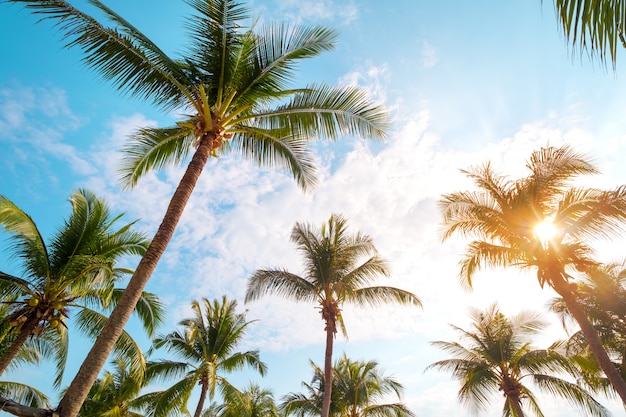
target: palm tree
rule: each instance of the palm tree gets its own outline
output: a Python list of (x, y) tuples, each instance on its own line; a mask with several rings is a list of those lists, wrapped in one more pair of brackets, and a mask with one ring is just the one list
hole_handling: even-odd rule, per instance
[[(494, 172), (489, 164), (463, 172), (474, 181), (479, 190), (442, 195), (440, 203), (443, 212), (444, 240), (456, 234), (473, 238), (460, 262), (460, 281), (471, 288), (473, 276), (484, 266), (512, 266), (536, 269), (539, 283), (542, 287), (547, 284), (559, 294), (579, 326), (601, 368), (626, 405), (626, 384), (611, 361), (596, 331), (577, 299), (579, 295), (571, 273), (576, 271), (590, 271), (598, 267), (592, 249), (584, 239), (613, 236), (626, 219), (626, 186), (609, 191), (571, 186), (571, 182), (579, 175), (599, 173), (587, 156), (574, 152), (568, 145), (557, 148), (549, 147), (533, 152), (527, 164), (530, 173), (527, 177), (516, 180), (508, 180)], [(548, 238), (537, 232), (537, 226), (545, 224), (549, 221), (554, 234)]]
[(363, 91), (352, 87), (337, 87), (321, 84), (293, 87), (298, 62), (334, 48), (336, 33), (328, 28), (278, 24), (248, 28), (249, 10), (236, 0), (186, 0), (195, 12), (188, 24), (191, 42), (186, 55), (179, 59), (171, 58), (135, 27), (98, 0), (88, 1), (102, 12), (112, 27), (107, 26), (62, 0), (8, 0), (24, 4), (32, 11), (56, 22), (68, 46), (83, 49), (85, 65), (100, 73), (119, 90), (144, 100), (148, 100), (169, 113), (174, 109), (188, 114), (173, 127), (139, 129), (128, 144), (122, 173), (126, 186), (133, 186), (148, 171), (183, 162), (193, 155), (168, 207), (160, 226), (120, 300), (58, 407), (61, 417), (74, 417), (107, 358), (173, 234), (191, 193), (210, 156), (234, 150), (263, 165), (287, 167), (303, 190), (315, 184), (315, 166), (306, 145), (313, 138), (335, 139), (344, 134), (375, 138), (384, 138), (387, 127), (385, 112), (371, 103)]
[[(579, 295), (579, 301), (601, 338), (603, 345), (619, 371), (622, 378), (626, 380), (626, 272), (624, 264), (612, 263), (589, 271), (577, 285), (577, 291)], [(591, 365), (591, 371), (585, 374), (585, 381), (592, 387), (603, 390), (611, 385), (597, 372), (593, 372), (594, 367), (601, 372), (589, 350), (589, 346), (581, 332), (577, 331), (572, 334), (568, 340), (567, 349), (568, 354), (585, 364)], [(562, 298), (555, 298), (552, 302), (551, 309), (560, 315), (563, 326), (567, 330), (572, 317)]]
[[(379, 370), (377, 361), (352, 361), (344, 354), (335, 364), (333, 368), (334, 374), (330, 415), (334, 417), (414, 417), (413, 413), (402, 403), (381, 403), (391, 394), (401, 398), (403, 386), (393, 378), (384, 376)], [(311, 384), (303, 384), (309, 392), (309, 396), (299, 393), (291, 393), (284, 397), (281, 408), (287, 416), (293, 414), (298, 417), (315, 416), (321, 414), (324, 390), (324, 371), (313, 363), (314, 375)]]
[(207, 397), (213, 399), (217, 386), (230, 385), (222, 373), (241, 369), (245, 366), (250, 366), (262, 375), (266, 373), (266, 365), (260, 360), (258, 350), (239, 352), (235, 351), (243, 336), (246, 328), (251, 322), (246, 321), (245, 315), (236, 311), (237, 303), (233, 300), (229, 300), (224, 296), (221, 301), (216, 299), (211, 302), (204, 297), (200, 303), (196, 299), (192, 303), (193, 317), (180, 321), (182, 329), (155, 339), (154, 344), (155, 349), (163, 347), (184, 360), (180, 362), (169, 360), (153, 361), (148, 368), (150, 380), (158, 377), (167, 378), (183, 377), (170, 388), (160, 393), (153, 405), (152, 415), (160, 417), (177, 408), (184, 408), (194, 388), (200, 384), (201, 390), (194, 417), (200, 417)]
[[(6, 197), (0, 195), (0, 224), (9, 235), (14, 243), (9, 249), (23, 264), (23, 275), (19, 277), (0, 271), (0, 298), (7, 307), (2, 326), (7, 331), (3, 332), (2, 343), (7, 348), (0, 348), (0, 373), (4, 372), (19, 355), (31, 337), (36, 337), (38, 352), (45, 352), (57, 360), (56, 386), (60, 384), (67, 359), (68, 345), (67, 321), (71, 312), (75, 313), (76, 329), (94, 337), (106, 319), (103, 313), (111, 309), (117, 301), (122, 290), (115, 287), (115, 283), (133, 271), (115, 266), (116, 261), (125, 255), (142, 255), (149, 243), (144, 235), (132, 229), (134, 222), (116, 227), (122, 215), (113, 217), (105, 202), (87, 190), (77, 190), (70, 199), (73, 210), (67, 221), (47, 246), (32, 218)], [(151, 294), (144, 293), (136, 311), (149, 335), (163, 318), (163, 308), (157, 298)], [(145, 362), (140, 349), (128, 334), (124, 333), (117, 345), (116, 352), (131, 361), (134, 372), (142, 372)]]
[(555, 343), (547, 349), (535, 350), (528, 339), (546, 326), (538, 317), (524, 313), (508, 318), (501, 313), (497, 305), (493, 305), (483, 312), (475, 309), (471, 310), (472, 330), (468, 331), (455, 326), (450, 326), (458, 332), (464, 345), (458, 342), (436, 341), (431, 344), (451, 354), (452, 358), (435, 362), (427, 367), (451, 372), (454, 377), (462, 383), (457, 397), (461, 403), (470, 407), (472, 412), (484, 411), (490, 399), (500, 393), (504, 396), (505, 402), (502, 415), (508, 417), (524, 417), (524, 406), (531, 409), (537, 416), (543, 416), (534, 394), (525, 381), (530, 381), (539, 389), (552, 395), (562, 397), (578, 407), (585, 415), (598, 416), (606, 416), (610, 413), (581, 387), (557, 376), (564, 372), (577, 376), (578, 372), (571, 361), (557, 351), (560, 343)]
[(339, 324), (343, 334), (347, 336), (341, 312), (343, 302), (351, 302), (361, 305), (377, 306), (383, 303), (392, 302), (422, 306), (419, 298), (410, 292), (388, 286), (366, 286), (380, 276), (388, 276), (389, 272), (386, 262), (379, 257), (370, 237), (361, 233), (349, 234), (346, 221), (342, 216), (333, 214), (328, 221), (318, 230), (309, 224), (296, 223), (292, 231), (291, 238), (305, 258), (305, 269), (303, 277), (281, 269), (257, 270), (249, 281), (245, 298), (246, 302), (256, 300), (265, 295), (270, 294), (305, 302), (316, 303), (319, 307), (325, 324), (326, 338), (326, 346), (324, 366), (325, 372), (324, 386), (329, 388), (325, 392), (321, 417), (329, 416), (332, 385), (332, 354), (334, 338)]
[[(244, 390), (240, 391), (235, 388), (231, 385), (225, 385), (222, 393), (224, 400), (221, 410), (217, 415), (220, 417), (280, 417), (274, 399), (273, 395), (270, 390), (261, 388), (260, 386), (250, 383)], [(208, 417), (205, 412), (202, 417)]]
[(79, 413), (80, 417), (144, 417), (140, 410), (145, 407), (145, 402), (144, 397), (140, 396), (141, 391), (146, 385), (148, 381), (144, 378), (138, 378), (130, 372), (124, 360), (118, 359), (113, 362), (113, 373), (107, 370), (102, 377), (97, 380), (90, 390), (86, 400), (83, 404)]
[(626, 28), (626, 3), (621, 0), (555, 0), (554, 3), (559, 23), (567, 39), (571, 41), (573, 47), (590, 53), (591, 57), (596, 56), (604, 63), (608, 53), (614, 67), (616, 63), (618, 45), (626, 46), (626, 41), (624, 37), (624, 28)]

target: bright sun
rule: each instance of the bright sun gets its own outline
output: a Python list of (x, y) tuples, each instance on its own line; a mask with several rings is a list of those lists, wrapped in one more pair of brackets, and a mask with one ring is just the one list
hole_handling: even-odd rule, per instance
[(535, 236), (542, 242), (547, 242), (554, 238), (557, 233), (557, 229), (553, 223), (553, 219), (547, 218), (540, 223), (535, 226), (534, 231)]

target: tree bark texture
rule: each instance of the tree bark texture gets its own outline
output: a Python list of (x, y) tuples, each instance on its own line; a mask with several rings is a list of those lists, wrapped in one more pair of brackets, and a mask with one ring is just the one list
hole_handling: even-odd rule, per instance
[(120, 336), (157, 264), (172, 237), (177, 224), (181, 217), (192, 192), (205, 166), (212, 149), (213, 137), (206, 134), (200, 141), (199, 145), (170, 201), (169, 205), (162, 221), (152, 241), (130, 280), (122, 296), (114, 309), (65, 394), (59, 403), (58, 412), (60, 417), (76, 417), (90, 389), (113, 349), (115, 343)]

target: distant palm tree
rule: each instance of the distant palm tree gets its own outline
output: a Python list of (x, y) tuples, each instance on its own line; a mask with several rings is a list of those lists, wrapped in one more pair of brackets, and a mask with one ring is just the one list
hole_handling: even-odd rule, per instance
[[(36, 337), (43, 343), (38, 346), (38, 353), (44, 350), (57, 360), (56, 386), (60, 384), (68, 353), (67, 320), (74, 311), (75, 328), (85, 334), (95, 336), (106, 319), (105, 313), (115, 305), (122, 290), (115, 287), (116, 282), (133, 271), (115, 266), (116, 261), (125, 255), (143, 255), (149, 242), (142, 234), (132, 229), (133, 223), (116, 226), (122, 215), (113, 216), (105, 202), (86, 190), (75, 191), (70, 200), (73, 210), (68, 219), (47, 246), (32, 218), (4, 196), (0, 196), (0, 225), (9, 235), (13, 244), (9, 249), (23, 264), (24, 275), (19, 277), (0, 271), (0, 295), (7, 308), (2, 325), (4, 329), (2, 344), (5, 348), (0, 347), (0, 373), (4, 372), (15, 358), (19, 359), (20, 352), (31, 337)], [(149, 335), (161, 321), (165, 312), (157, 297), (144, 292), (141, 296), (142, 302), (137, 305), (137, 313)], [(145, 361), (140, 349), (128, 334), (124, 333), (117, 344), (116, 352), (129, 360), (135, 373), (143, 372)]]
[(295, 87), (297, 63), (333, 48), (337, 37), (334, 31), (324, 27), (304, 27), (286, 24), (257, 25), (252, 28), (248, 9), (237, 0), (187, 0), (194, 12), (187, 25), (191, 41), (185, 56), (178, 59), (170, 57), (134, 26), (98, 0), (89, 0), (107, 19), (108, 27), (62, 0), (7, 0), (16, 3), (22, 3), (34, 12), (54, 21), (70, 47), (79, 47), (85, 54), (84, 63), (101, 74), (121, 91), (149, 101), (169, 113), (176, 110), (185, 115), (174, 126), (165, 128), (144, 128), (136, 132), (125, 150), (126, 157), (122, 172), (125, 184), (132, 187), (148, 171), (182, 163), (193, 154), (148, 250), (138, 266), (124, 294), (58, 407), (61, 417), (74, 417), (107, 358), (172, 236), (189, 198), (210, 156), (233, 150), (263, 165), (286, 167), (303, 189), (315, 185), (315, 166), (306, 143), (315, 138), (335, 139), (345, 134), (369, 138), (383, 138), (387, 129), (386, 114), (369, 100), (365, 92), (353, 87), (335, 87), (323, 84)]
[[(571, 274), (575, 271), (591, 271), (599, 266), (587, 241), (598, 237), (605, 238), (617, 233), (626, 220), (626, 186), (609, 191), (571, 186), (572, 181), (582, 174), (599, 173), (588, 157), (573, 151), (569, 146), (543, 148), (532, 153), (527, 165), (530, 172), (527, 177), (511, 180), (494, 172), (489, 163), (463, 172), (477, 185), (477, 190), (443, 195), (440, 204), (443, 212), (444, 240), (456, 234), (473, 238), (460, 262), (460, 279), (470, 289), (476, 272), (485, 266), (528, 268), (536, 269), (539, 283), (542, 287), (547, 284), (561, 296), (578, 324), (599, 364), (622, 400), (626, 405), (626, 384), (610, 359), (598, 334), (577, 299), (579, 295)], [(551, 237), (541, 235), (537, 229), (541, 226), (554, 232)]]
[(246, 328), (250, 324), (242, 313), (236, 313), (237, 302), (223, 297), (221, 301), (216, 299), (211, 302), (205, 298), (200, 302), (194, 300), (192, 303), (193, 317), (180, 321), (182, 329), (154, 339), (154, 347), (158, 349), (163, 347), (184, 360), (182, 361), (163, 360), (151, 362), (148, 367), (149, 378), (183, 378), (171, 387), (160, 393), (152, 406), (151, 415), (158, 417), (163, 416), (176, 409), (184, 409), (194, 388), (199, 384), (201, 391), (194, 417), (200, 417), (207, 397), (213, 399), (217, 386), (230, 385), (222, 373), (241, 369), (245, 366), (251, 367), (262, 375), (266, 373), (266, 365), (260, 360), (258, 350), (242, 352), (235, 351), (242, 338)]
[(86, 400), (83, 404), (79, 413), (80, 417), (144, 417), (141, 411), (145, 404), (141, 396), (141, 390), (145, 387), (147, 380), (144, 378), (137, 378), (130, 373), (127, 366), (121, 358), (113, 362), (114, 367), (113, 372), (105, 371), (104, 375), (96, 381), (90, 390)]
[[(236, 389), (231, 385), (225, 385), (223, 391), (224, 404), (222, 410), (218, 415), (220, 417), (278, 417), (280, 416), (275, 403), (273, 395), (270, 390), (261, 388), (260, 386), (250, 383), (244, 390), (240, 391)], [(203, 415), (203, 417), (214, 417), (210, 415)]]
[[(335, 364), (333, 370), (334, 374), (330, 416), (335, 417), (410, 417), (415, 416), (405, 405), (399, 402), (392, 403), (384, 402), (388, 400), (389, 395), (393, 395), (400, 399), (403, 388), (401, 384), (391, 377), (383, 376), (379, 369), (376, 361), (352, 361), (344, 354)], [(316, 416), (321, 414), (324, 389), (324, 371), (312, 362), (311, 364), (314, 370), (314, 376), (310, 384), (302, 384), (307, 388), (308, 394), (296, 393), (290, 393), (283, 398), (281, 408), (286, 415), (294, 415), (298, 417)]]
[(571, 41), (572, 45), (576, 48), (589, 53), (592, 57), (597, 56), (603, 63), (609, 55), (614, 67), (616, 63), (618, 46), (626, 47), (626, 41), (624, 37), (624, 31), (626, 27), (626, 2), (622, 0), (554, 0), (557, 16), (561, 27), (567, 39)]
[(578, 372), (571, 361), (557, 351), (558, 342), (547, 349), (534, 349), (529, 339), (546, 325), (538, 317), (523, 313), (507, 319), (501, 312), (496, 304), (484, 311), (472, 310), (472, 331), (464, 330), (458, 327), (452, 326), (461, 336), (462, 342), (434, 341), (433, 345), (451, 354), (452, 358), (435, 362), (428, 367), (450, 372), (462, 383), (458, 395), (459, 401), (470, 408), (472, 412), (485, 411), (491, 398), (497, 398), (500, 393), (505, 399), (502, 415), (506, 417), (523, 417), (525, 405), (539, 417), (543, 416), (535, 396), (527, 382), (532, 382), (535, 387), (553, 396), (562, 397), (579, 408), (583, 414), (593, 416), (608, 416), (609, 412), (586, 391), (579, 386), (559, 377), (560, 374), (567, 373), (577, 376)]
[(366, 286), (381, 276), (388, 276), (389, 272), (386, 262), (378, 256), (371, 237), (360, 233), (349, 234), (346, 221), (342, 216), (334, 214), (319, 230), (308, 224), (296, 222), (291, 235), (291, 241), (295, 243), (305, 259), (305, 269), (303, 277), (281, 269), (257, 270), (249, 280), (245, 301), (249, 302), (260, 298), (265, 295), (272, 294), (291, 299), (317, 304), (321, 311), (322, 318), (326, 324), (325, 378), (324, 386), (329, 388), (325, 392), (321, 417), (328, 417), (330, 408), (332, 384), (332, 354), (334, 338), (339, 325), (345, 337), (346, 332), (341, 311), (344, 302), (351, 302), (356, 304), (377, 306), (381, 304), (393, 302), (422, 306), (419, 298), (410, 292), (388, 286)]

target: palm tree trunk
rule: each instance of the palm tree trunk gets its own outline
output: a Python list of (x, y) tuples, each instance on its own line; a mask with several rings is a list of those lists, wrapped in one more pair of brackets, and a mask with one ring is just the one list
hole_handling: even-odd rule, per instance
[(194, 415), (194, 417), (199, 417), (201, 416), (204, 405), (207, 395), (208, 389), (207, 382), (202, 381), (200, 385), (201, 385), (201, 391), (200, 396)]
[(322, 407), (321, 417), (329, 417), (331, 401), (332, 389), (332, 358), (334, 338), (335, 332), (334, 333), (335, 326), (327, 321), (326, 330), (326, 345), (324, 365), (324, 387)]
[(568, 309), (577, 322), (584, 337), (589, 347), (612, 386), (620, 397), (624, 405), (626, 405), (626, 382), (621, 376), (618, 370), (614, 365), (608, 355), (604, 347), (597, 331), (589, 320), (570, 287), (570, 284), (561, 278), (553, 282), (553, 287), (563, 299)]
[(13, 359), (17, 354), (29, 337), (32, 335), (40, 320), (34, 313), (31, 318), (30, 317), (23, 323), (17, 336), (10, 345), (0, 359), (0, 376), (4, 373)]
[(106, 322), (101, 332), (59, 404), (58, 413), (60, 417), (76, 417), (89, 391), (113, 348), (115, 343), (122, 333), (125, 325), (129, 319), (149, 279), (172, 237), (176, 226), (182, 215), (188, 200), (207, 161), (212, 149), (213, 136), (205, 135), (201, 140), (176, 190), (171, 199), (163, 219), (151, 243), (130, 280), (119, 301)]
[(511, 398), (509, 399), (511, 406), (512, 409), (514, 413), (514, 417), (524, 417), (524, 414), (521, 406), (521, 402), (519, 397), (515, 398)]

